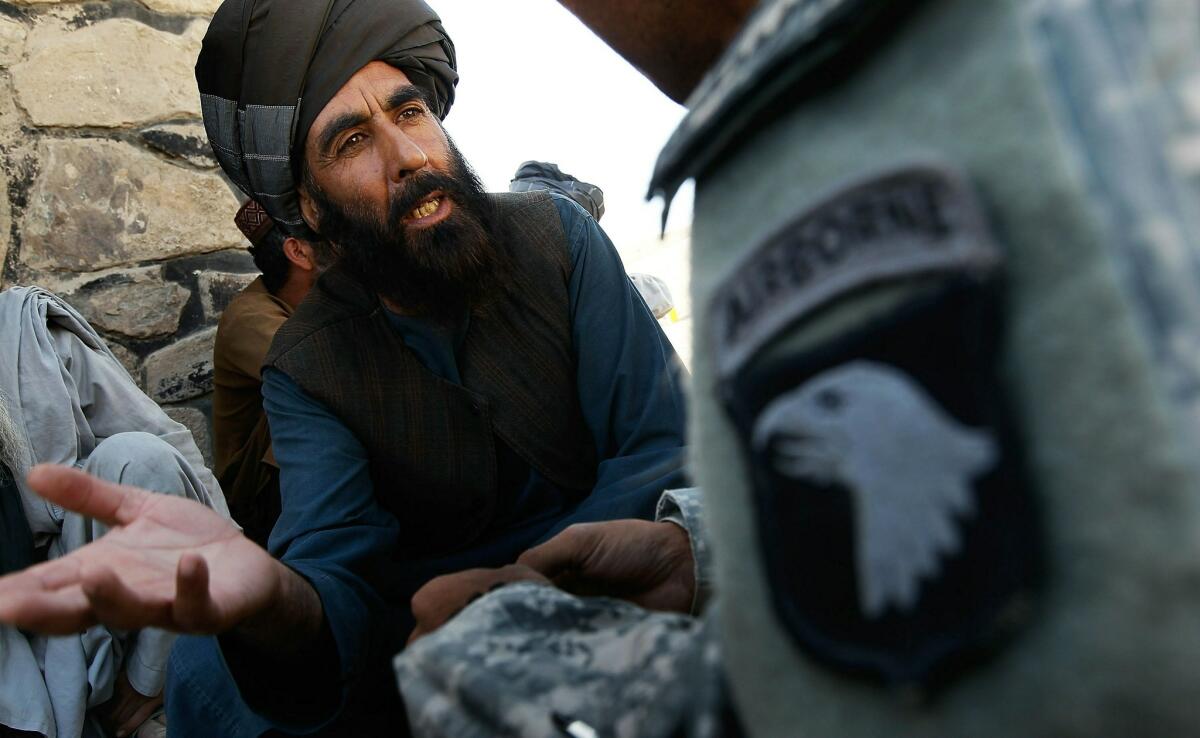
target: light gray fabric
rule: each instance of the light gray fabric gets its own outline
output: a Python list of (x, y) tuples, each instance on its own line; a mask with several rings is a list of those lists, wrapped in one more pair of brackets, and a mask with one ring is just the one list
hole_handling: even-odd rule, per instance
[(227, 517), (228, 509), (215, 477), (205, 466), (199, 450), (186, 427), (170, 419), (149, 397), (142, 393), (100, 337), (74, 309), (53, 294), (38, 287), (16, 287), (0, 294), (0, 365), (0, 390), (23, 417), (28, 456), (25, 468), (15, 470), (33, 532), (36, 536), (58, 535), (62, 513), (33, 493), (24, 483), (24, 472), (35, 463), (82, 464), (103, 438), (133, 429), (155, 435), (178, 450), (209, 493), (203, 502)]
[[(35, 463), (48, 462), (73, 465), (106, 480), (194, 499), (228, 516), (224, 498), (187, 429), (171, 420), (139, 389), (97, 335), (73, 309), (51, 294), (37, 288), (15, 288), (0, 295), (0, 386), (26, 442), (25, 468), (17, 471), (23, 504), (38, 544), (47, 546), (51, 558), (62, 556), (103, 534), (105, 527), (43, 501), (24, 484), (24, 472)], [(86, 711), (110, 699), (116, 674), (124, 667), (133, 687), (148, 696), (161, 692), (166, 659), (173, 637), (153, 629), (130, 635), (95, 627), (78, 636), (56, 638), (30, 637), (5, 626), (0, 632), (0, 724), (52, 738), (81, 736)]]
[(668, 287), (663, 280), (653, 275), (633, 273), (628, 276), (637, 289), (639, 293), (657, 319), (661, 319), (667, 316), (674, 308), (674, 300)]

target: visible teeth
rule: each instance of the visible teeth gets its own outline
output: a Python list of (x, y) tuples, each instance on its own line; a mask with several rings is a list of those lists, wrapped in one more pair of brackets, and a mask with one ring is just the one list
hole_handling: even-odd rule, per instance
[(440, 205), (440, 198), (429, 201), (429, 202), (413, 210), (410, 214), (410, 219), (418, 219), (427, 217), (437, 211)]

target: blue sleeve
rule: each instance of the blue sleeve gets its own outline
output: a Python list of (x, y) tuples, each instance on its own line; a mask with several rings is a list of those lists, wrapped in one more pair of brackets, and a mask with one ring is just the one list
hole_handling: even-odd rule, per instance
[[(387, 611), (379, 592), (377, 574), (393, 559), (398, 539), (398, 520), (376, 502), (366, 452), (358, 440), (328, 409), (304, 393), (286, 373), (268, 369), (264, 374), (263, 399), (271, 430), (274, 450), (280, 469), (281, 515), (268, 541), (271, 553), (310, 582), (321, 599), (327, 631), (335, 642), (340, 673), (292, 674), (288, 681), (337, 688), (340, 682), (343, 699), (371, 656), (395, 645), (385, 627)], [(287, 714), (290, 705), (253, 705), (266, 713)]]
[(569, 290), (579, 397), (586, 423), (594, 438), (599, 465), (594, 491), (553, 533), (572, 523), (623, 518), (653, 519), (658, 498), (665, 489), (687, 486), (684, 470), (685, 442), (685, 371), (665, 334), (628, 277), (615, 247), (593, 218), (569, 198), (554, 196), (568, 239), (573, 264)]

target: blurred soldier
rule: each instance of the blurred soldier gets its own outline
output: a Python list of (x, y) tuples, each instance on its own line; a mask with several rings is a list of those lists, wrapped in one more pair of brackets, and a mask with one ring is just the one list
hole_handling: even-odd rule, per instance
[(696, 180), (693, 252), (695, 461), (713, 537), (723, 654), (737, 712), (753, 736), (944, 736), (1190, 734), (1198, 729), (1200, 631), (1196, 630), (1200, 477), (1193, 452), (1198, 418), (1200, 191), (1176, 142), (1196, 136), (1195, 113), (1178, 105), (1200, 70), (1198, 37), (1164, 32), (1197, 13), (1191, 4), (1089, 0), (893, 3), (865, 0), (818, 3), (765, 1), (691, 98), (691, 110), (658, 161), (653, 188), (669, 198), (688, 177)]

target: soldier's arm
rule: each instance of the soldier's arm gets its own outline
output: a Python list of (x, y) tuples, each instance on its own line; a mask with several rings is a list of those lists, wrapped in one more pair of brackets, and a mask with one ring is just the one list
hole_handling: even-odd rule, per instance
[(572, 12), (608, 44), (650, 79), (666, 94), (677, 102), (683, 103), (707, 70), (718, 58), (757, 4), (757, 0), (718, 0), (702, 3), (691, 0), (559, 0), (561, 4)]
[(705, 608), (713, 593), (713, 574), (707, 534), (703, 519), (703, 502), (701, 490), (697, 487), (679, 490), (667, 490), (660, 499), (655, 518), (657, 522), (668, 522), (676, 524), (687, 533), (692, 555), (694, 585), (690, 611), (694, 615), (701, 613)]

